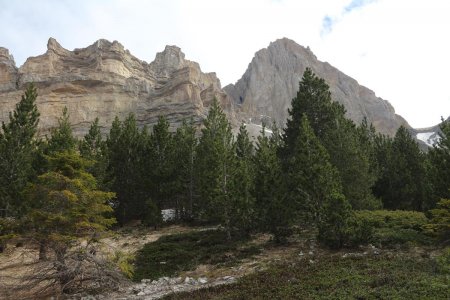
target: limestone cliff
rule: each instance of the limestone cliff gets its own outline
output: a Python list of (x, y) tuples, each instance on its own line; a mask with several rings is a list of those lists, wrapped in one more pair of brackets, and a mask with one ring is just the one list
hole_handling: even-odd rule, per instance
[(77, 136), (84, 135), (95, 118), (99, 117), (101, 126), (106, 133), (116, 114), (122, 119), (131, 112), (135, 113), (139, 125), (153, 125), (160, 115), (164, 115), (175, 128), (186, 118), (192, 118), (198, 124), (206, 116), (208, 107), (214, 97), (218, 99), (232, 120), (234, 120), (232, 100), (221, 90), (221, 83), (214, 73), (203, 73), (197, 63), (188, 60), (177, 46), (167, 46), (164, 51), (157, 54), (155, 60), (149, 64), (136, 58), (117, 41), (99, 40), (89, 47), (70, 51), (64, 48), (51, 37), (48, 42), (47, 51), (43, 55), (28, 58), (22, 67), (16, 68), (13, 58), (5, 48), (0, 48), (0, 121), (7, 121), (8, 113), (13, 110), (28, 83), (35, 82), (39, 96), (37, 102), (41, 115), (39, 127), (41, 133), (46, 133), (51, 128), (55, 126), (64, 106), (68, 108), (74, 132)]
[(340, 102), (346, 108), (348, 117), (358, 123), (366, 116), (369, 121), (373, 123), (377, 130), (385, 134), (394, 135), (400, 124), (410, 127), (404, 119), (395, 113), (394, 109), (389, 102), (376, 96), (374, 92), (363, 86), (359, 85), (357, 81), (341, 72), (326, 62), (319, 61), (313, 53), (307, 48), (302, 47), (291, 40), (284, 38), (271, 43), (268, 47), (257, 52), (241, 79), (234, 85), (228, 85), (224, 89), (234, 101), (239, 111), (240, 117), (246, 120), (251, 119), (255, 122), (260, 122), (261, 117), (275, 120), (280, 125), (284, 124), (288, 116), (287, 111), (298, 90), (301, 78), (306, 67), (310, 67), (317, 76), (324, 78), (329, 85), (333, 100)]

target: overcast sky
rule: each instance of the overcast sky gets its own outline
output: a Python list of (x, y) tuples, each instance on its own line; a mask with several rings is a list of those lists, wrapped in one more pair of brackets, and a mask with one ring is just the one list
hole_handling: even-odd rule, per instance
[(403, 116), (414, 127), (425, 127), (438, 123), (441, 116), (448, 117), (450, 113), (450, 1), (446, 0), (232, 0), (145, 0), (24, 0), (18, 1), (0, 0), (0, 45), (9, 49), (19, 67), (27, 57), (45, 53), (48, 37), (55, 37), (64, 48), (71, 49), (85, 47), (102, 38), (119, 41), (137, 57), (148, 62), (154, 59), (156, 52), (162, 51), (165, 45), (176, 45), (180, 47), (188, 59), (199, 62), (203, 71), (216, 72), (223, 85), (237, 81), (245, 71), (255, 52), (278, 38), (287, 37), (304, 46), (309, 46), (319, 60), (326, 61), (374, 91), (378, 96), (390, 101), (397, 113)]

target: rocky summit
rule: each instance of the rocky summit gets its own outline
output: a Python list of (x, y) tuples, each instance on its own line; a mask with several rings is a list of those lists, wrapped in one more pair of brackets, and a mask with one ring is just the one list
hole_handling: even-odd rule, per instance
[(393, 135), (400, 125), (409, 126), (403, 118), (397, 115), (389, 102), (377, 97), (375, 93), (327, 63), (319, 61), (311, 51), (286, 38), (275, 41), (266, 48), (258, 51), (241, 79), (223, 89), (215, 73), (203, 73), (198, 63), (187, 60), (179, 47), (167, 46), (150, 64), (136, 58), (117, 41), (99, 40), (90, 46), (72, 51), (65, 49), (54, 39), (50, 37), (46, 53), (29, 59), (18, 69), (8, 50), (0, 47), (0, 121), (8, 122), (8, 116), (30, 82), (37, 84), (39, 96), (37, 102), (41, 115), (39, 128), (42, 135), (55, 126), (64, 106), (68, 108), (75, 135), (81, 136), (86, 133), (91, 122), (98, 116), (102, 130), (106, 133), (116, 115), (122, 119), (131, 112), (135, 114), (140, 126), (155, 124), (159, 115), (166, 116), (174, 130), (185, 118), (190, 118), (198, 125), (206, 115), (209, 105), (214, 98), (218, 99), (235, 128), (241, 121), (252, 124), (255, 132), (259, 131), (262, 120), (275, 120), (280, 126), (285, 123), (291, 100), (296, 94), (304, 70), (309, 67), (320, 77), (324, 78), (330, 86), (332, 98), (345, 106), (348, 117), (358, 123), (366, 116), (381, 133)]
[(330, 87), (332, 99), (344, 105), (349, 118), (359, 124), (365, 116), (371, 122), (379, 132), (393, 136), (398, 128), (402, 125), (411, 128), (401, 116), (395, 114), (394, 108), (389, 102), (376, 96), (372, 90), (358, 84), (356, 80), (346, 75), (326, 62), (320, 62), (310, 49), (301, 46), (289, 39), (283, 38), (271, 43), (268, 47), (257, 52), (241, 79), (234, 85), (228, 85), (224, 89), (236, 104), (241, 116), (253, 122), (261, 122), (261, 118), (274, 121), (283, 126), (288, 116), (288, 109), (299, 88), (299, 83), (306, 68), (311, 68), (316, 75), (324, 79)]
[(136, 58), (117, 41), (99, 40), (88, 47), (71, 51), (64, 49), (55, 39), (49, 38), (46, 54), (29, 58), (20, 69), (16, 67), (13, 58), (5, 48), (0, 48), (0, 121), (7, 121), (9, 112), (13, 110), (28, 84), (33, 81), (37, 86), (39, 95), (37, 104), (41, 114), (39, 127), (42, 135), (55, 126), (64, 106), (67, 106), (75, 135), (80, 136), (86, 133), (91, 122), (98, 116), (104, 133), (108, 130), (116, 115), (122, 119), (130, 113), (135, 113), (139, 126), (156, 124), (158, 116), (164, 115), (175, 128), (187, 117), (198, 123), (206, 116), (208, 106), (216, 96), (229, 116), (233, 119), (233, 101), (222, 91), (220, 82), (214, 73), (203, 73), (198, 63), (187, 60), (179, 47), (167, 45), (163, 52), (157, 53), (154, 62), (147, 63)]

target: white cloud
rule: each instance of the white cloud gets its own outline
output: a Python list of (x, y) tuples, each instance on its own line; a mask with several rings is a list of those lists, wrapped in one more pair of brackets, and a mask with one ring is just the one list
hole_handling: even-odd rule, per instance
[[(180, 46), (188, 59), (199, 62), (203, 70), (216, 72), (224, 85), (237, 80), (243, 73), (257, 50), (268, 46), (269, 42), (282, 37), (288, 37), (305, 46), (310, 46), (319, 59), (329, 62), (392, 103), (398, 113), (405, 117), (413, 126), (420, 127), (437, 123), (441, 115), (450, 115), (450, 93), (447, 88), (446, 74), (450, 67), (450, 46), (445, 40), (449, 36), (450, 20), (447, 15), (450, 5), (447, 0), (381, 0), (377, 1), (369, 0), (249, 0), (245, 1), (231, 0), (225, 1), (203, 0), (153, 0), (149, 1), (137, 0), (78, 0), (14, 1), (0, 0), (0, 45), (10, 49), (18, 64), (22, 64), (26, 57), (45, 53), (47, 37), (53, 36), (67, 49), (85, 47), (100, 38), (119, 41), (141, 60), (152, 61), (156, 53), (162, 50), (167, 43)], [(324, 20), (328, 16), (328, 30), (324, 31)]]

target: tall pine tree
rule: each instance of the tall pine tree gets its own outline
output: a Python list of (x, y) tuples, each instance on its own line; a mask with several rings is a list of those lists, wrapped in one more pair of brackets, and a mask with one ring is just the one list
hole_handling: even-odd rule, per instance
[(182, 126), (178, 128), (174, 137), (174, 146), (175, 144), (173, 161), (174, 165), (174, 189), (176, 192), (176, 197), (177, 201), (176, 205), (178, 217), (185, 219), (191, 219), (193, 214), (194, 194), (194, 164), (196, 156), (196, 148), (198, 141), (196, 137), (196, 130), (194, 126), (186, 121), (183, 121)]
[(349, 120), (345, 118), (345, 108), (337, 102), (332, 101), (329, 87), (324, 80), (314, 75), (311, 69), (307, 68), (303, 75), (297, 95), (292, 101), (292, 106), (289, 112), (289, 117), (283, 136), (283, 147), (280, 152), (285, 169), (286, 163), (292, 157), (298, 135), (298, 131), (303, 115), (307, 117), (314, 133), (330, 155), (330, 161), (338, 170), (342, 185), (344, 194), (354, 208), (361, 209), (375, 208), (376, 204), (371, 192), (375, 177), (371, 170), (370, 161), (360, 143), (355, 125)]
[(48, 153), (52, 153), (68, 151), (74, 151), (77, 145), (77, 141), (73, 135), (73, 133), (69, 119), (69, 115), (67, 107), (63, 107), (62, 115), (58, 121), (58, 126), (51, 131), (51, 135), (49, 140), (47, 149), (46, 149)]
[(215, 98), (204, 121), (204, 126), (197, 150), (196, 165), (197, 191), (198, 195), (196, 203), (196, 216), (201, 220), (220, 222), (225, 228), (229, 238), (231, 233), (231, 220), (232, 206), (230, 185), (232, 182), (232, 176), (234, 164), (234, 146), (231, 126), (228, 121), (217, 100)]
[(291, 209), (299, 211), (301, 215), (308, 224), (313, 224), (317, 225), (321, 220), (324, 205), (330, 198), (332, 194), (341, 193), (342, 189), (340, 183), (338, 174), (335, 168), (331, 165), (327, 151), (321, 144), (311, 128), (307, 117), (303, 116), (301, 122), (293, 155), (288, 162), (287, 175), (286, 179), (290, 198), (292, 202)]
[(16, 215), (21, 208), (22, 204), (21, 193), (27, 183), (35, 174), (33, 166), (33, 156), (36, 150), (36, 145), (35, 136), (39, 119), (39, 113), (36, 105), (37, 91), (34, 85), (30, 84), (21, 99), (16, 105), (14, 112), (9, 114), (9, 124), (2, 123), (2, 129), (0, 133), (0, 216), (5, 216)]
[(255, 203), (253, 190), (254, 188), (254, 177), (253, 158), (254, 148), (245, 125), (246, 124), (241, 124), (236, 140), (235, 148), (236, 154), (234, 170), (232, 178), (231, 197), (231, 201), (233, 201), (232, 222), (233, 226), (246, 235), (254, 228), (254, 203)]
[(294, 222), (294, 212), (290, 209), (288, 196), (287, 198), (286, 187), (282, 169), (277, 153), (279, 138), (275, 131), (270, 138), (266, 135), (265, 127), (263, 126), (261, 133), (257, 138), (256, 148), (254, 158), (254, 190), (253, 190), (255, 201), (255, 222), (258, 230), (263, 232), (268, 231), (274, 235), (274, 240), (278, 243), (286, 242), (286, 237), (289, 233), (289, 228)]

